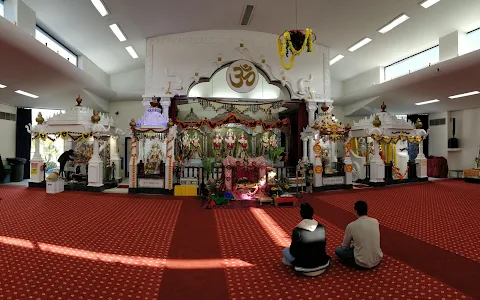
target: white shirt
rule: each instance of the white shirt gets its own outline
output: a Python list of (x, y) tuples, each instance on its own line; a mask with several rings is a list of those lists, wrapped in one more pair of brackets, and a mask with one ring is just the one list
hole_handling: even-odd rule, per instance
[(341, 247), (348, 248), (354, 248), (354, 252), (355, 262), (362, 267), (371, 268), (379, 264), (383, 256), (380, 246), (380, 238), (379, 223), (376, 219), (365, 216), (361, 216), (355, 221), (350, 223), (346, 228), (344, 239)]

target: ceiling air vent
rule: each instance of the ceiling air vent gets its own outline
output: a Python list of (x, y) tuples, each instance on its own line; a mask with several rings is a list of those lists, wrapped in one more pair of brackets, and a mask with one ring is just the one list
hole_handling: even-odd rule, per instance
[(241, 20), (241, 25), (244, 26), (248, 25), (250, 23), (253, 12), (255, 7), (253, 6), (255, 5), (246, 5), (243, 12)]

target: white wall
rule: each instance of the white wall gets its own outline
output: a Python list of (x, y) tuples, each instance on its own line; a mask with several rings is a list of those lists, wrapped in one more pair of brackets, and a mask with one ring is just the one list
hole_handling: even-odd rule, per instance
[(5, 0), (4, 3), (5, 7), (4, 8), (5, 18), (11, 22), (15, 24), (20, 28), (32, 36), (35, 36), (36, 20), (36, 14), (34, 10), (33, 10), (22, 1), (20, 0)]
[(88, 74), (96, 80), (100, 82), (109, 87), (110, 85), (110, 76), (101, 69), (89, 59), (88, 58), (84, 56), (80, 56), (79, 58), (78, 56), (78, 67)]
[(126, 91), (131, 92), (140, 92), (140, 96), (143, 93), (145, 85), (145, 67), (140, 69), (134, 70), (116, 74), (110, 75), (110, 87), (114, 90), (118, 92), (122, 92)]
[[(430, 131), (428, 140), (429, 146), (429, 155), (435, 156), (444, 157), (448, 159), (448, 127), (446, 123), (445, 125), (429, 126)], [(429, 114), (429, 121), (435, 119), (445, 118), (448, 124), (448, 112), (443, 112), (441, 113)]]
[(343, 85), (345, 84), (342, 81), (331, 78), (331, 88), (332, 92), (331, 96), (333, 100), (334, 99), (342, 97), (344, 93), (343, 89), (344, 89)]
[(344, 81), (343, 84), (343, 95), (347, 95), (357, 91), (365, 89), (374, 85), (382, 83), (384, 79), (384, 67), (377, 67)]
[[(15, 157), (16, 143), (16, 122), (8, 120), (0, 120), (0, 153), (5, 163), (6, 158)], [(10, 113), (12, 114), (16, 114), (16, 108), (11, 106), (0, 104), (0, 112)]]
[[(480, 122), (480, 108), (473, 109), (451, 112), (449, 118), (456, 118), (456, 132), (455, 136), (459, 141), (459, 147), (462, 151), (454, 152), (448, 152), (448, 163), (450, 169), (463, 169), (475, 167), (474, 159), (478, 156), (480, 141), (480, 132), (479, 128)], [(452, 134), (450, 128), (449, 133), (450, 138)]]
[[(138, 101), (132, 101), (110, 102), (109, 105), (109, 114), (115, 121), (116, 126), (121, 129), (125, 130), (129, 128), (129, 123), (132, 118), (136, 120), (144, 114), (144, 108), (142, 105), (142, 100)], [(119, 149), (119, 155), (125, 159), (125, 137), (120, 137), (117, 141), (117, 146)], [(124, 170), (121, 170), (121, 175), (124, 176)], [(118, 112), (118, 115), (115, 113)]]

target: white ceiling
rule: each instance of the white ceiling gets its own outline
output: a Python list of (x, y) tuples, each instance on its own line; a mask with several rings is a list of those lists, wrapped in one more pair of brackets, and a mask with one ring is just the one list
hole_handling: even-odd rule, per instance
[[(419, 6), (419, 0), (298, 0), (298, 27), (296, 23), (295, 0), (253, 0), (245, 1), (205, 0), (201, 1), (183, 0), (170, 1), (134, 0), (104, 0), (111, 14), (103, 18), (99, 14), (89, 0), (23, 0), (36, 11), (41, 26), (75, 52), (84, 54), (107, 73), (112, 74), (142, 67), (144, 63), (145, 43), (146, 38), (161, 35), (201, 30), (220, 29), (241, 29), (279, 34), (286, 29), (310, 27), (314, 30), (318, 42), (331, 48), (331, 58), (340, 53), (346, 55), (344, 59), (332, 66), (332, 75), (334, 79), (344, 80), (377, 66), (384, 66), (436, 44), (440, 37), (457, 30), (470, 30), (480, 27), (480, 0), (442, 0), (427, 10)], [(401, 13), (406, 13), (411, 19), (385, 35), (379, 34), (377, 30)], [(243, 8), (247, 4), (256, 5), (251, 22), (247, 27), (240, 26), (240, 19)], [(119, 23), (129, 40), (121, 44), (111, 32), (108, 25), (115, 22)], [(365, 36), (372, 38), (374, 42), (351, 54), (346, 49)], [(133, 45), (141, 57), (133, 61), (124, 48), (129, 45)]]

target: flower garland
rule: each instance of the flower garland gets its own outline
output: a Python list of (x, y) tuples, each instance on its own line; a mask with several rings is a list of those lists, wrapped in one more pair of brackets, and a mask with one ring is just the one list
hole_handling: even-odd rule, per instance
[[(392, 169), (395, 174), (397, 177), (397, 178), (401, 180), (405, 178), (408, 173), (408, 166), (407, 169), (406, 168), (405, 173), (402, 175), (400, 172), (399, 168), (392, 162)], [(383, 151), (382, 153), (381, 151), (380, 156), (384, 163), (386, 163), (386, 158), (384, 156)]]
[(44, 141), (47, 139), (54, 141), (59, 138), (66, 139), (70, 139), (76, 142), (83, 139), (84, 140), (88, 140), (93, 137), (93, 138), (97, 140), (101, 140), (101, 138), (95, 137), (92, 132), (75, 132), (61, 131), (63, 132), (53, 133), (47, 133), (41, 132), (32, 137), (32, 140), (39, 139), (43, 140)]
[(197, 97), (198, 100), (203, 109), (212, 108), (217, 112), (221, 110), (225, 110), (229, 112), (234, 112), (243, 113), (247, 112), (256, 113), (260, 111), (264, 112), (268, 112), (273, 109), (277, 109), (283, 106), (283, 100), (255, 104), (253, 103), (245, 104), (241, 104), (225, 102), (216, 100), (213, 100)]
[[(306, 52), (312, 52), (313, 46), (313, 34), (312, 30), (307, 28), (304, 33), (299, 30), (294, 30), (286, 31), (278, 38), (277, 43), (278, 52), (282, 66), (285, 70), (289, 70), (293, 67), (294, 63), (294, 57), (304, 52), (306, 47)], [(299, 50), (295, 48), (292, 42), (292, 36), (294, 36), (297, 42), (303, 35), (303, 42)], [(291, 52), (290, 60), (288, 65), (285, 65), (283, 58), (285, 56), (289, 57), (289, 52)]]

